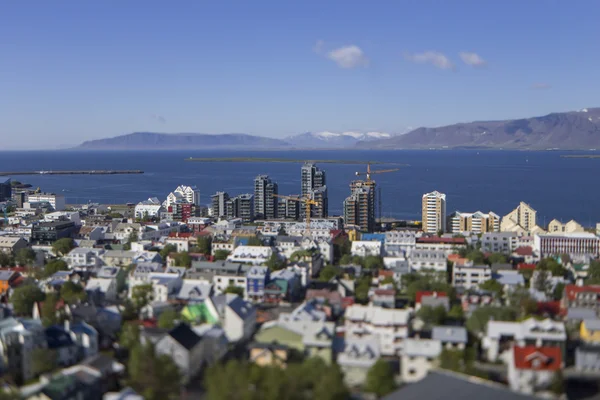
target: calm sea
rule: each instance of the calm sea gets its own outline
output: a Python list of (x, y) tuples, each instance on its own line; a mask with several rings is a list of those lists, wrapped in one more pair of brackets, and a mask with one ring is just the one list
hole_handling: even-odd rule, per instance
[[(383, 216), (404, 219), (420, 219), (422, 194), (436, 189), (447, 194), (447, 213), (457, 210), (472, 212), (479, 210), (486, 212), (490, 210), (502, 215), (514, 208), (521, 201), (527, 202), (538, 211), (539, 223), (548, 223), (553, 217), (564, 221), (573, 218), (585, 225), (591, 226), (600, 220), (600, 187), (597, 180), (600, 170), (600, 159), (577, 159), (561, 158), (562, 151), (533, 152), (456, 150), (436, 151), (296, 151), (276, 152), (210, 151), (106, 152), (43, 151), (33, 152), (0, 152), (0, 171), (29, 170), (140, 169), (146, 172), (142, 175), (78, 176), (60, 176), (42, 175), (14, 177), (47, 191), (64, 193), (67, 203), (84, 203), (89, 201), (107, 203), (137, 202), (155, 196), (162, 199), (178, 185), (196, 185), (201, 189), (201, 201), (207, 205), (213, 192), (224, 190), (233, 195), (252, 191), (254, 177), (259, 174), (267, 174), (278, 183), (280, 194), (298, 194), (300, 190), (300, 164), (286, 163), (200, 163), (183, 161), (190, 157), (288, 157), (296, 159), (328, 159), (381, 161), (410, 164), (396, 172), (374, 176), (382, 190)], [(366, 166), (332, 164), (321, 164), (327, 174), (330, 214), (341, 214), (343, 200), (349, 193), (348, 183)], [(389, 166), (375, 166), (375, 168), (393, 168)]]

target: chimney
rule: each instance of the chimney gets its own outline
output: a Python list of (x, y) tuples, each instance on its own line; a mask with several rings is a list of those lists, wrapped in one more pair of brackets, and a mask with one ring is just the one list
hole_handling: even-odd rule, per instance
[(70, 321), (69, 319), (65, 319), (64, 322), (64, 327), (65, 331), (70, 332)]

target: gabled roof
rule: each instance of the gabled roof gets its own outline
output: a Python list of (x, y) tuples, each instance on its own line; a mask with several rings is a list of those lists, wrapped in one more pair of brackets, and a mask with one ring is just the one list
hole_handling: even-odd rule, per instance
[(533, 251), (532, 247), (528, 246), (522, 246), (515, 249), (514, 253), (520, 256), (531, 256), (533, 255)]
[(445, 343), (447, 342), (452, 343), (467, 343), (468, 340), (466, 328), (462, 327), (454, 326), (435, 326), (432, 331), (432, 339), (435, 339)]
[(182, 346), (186, 349), (190, 350), (196, 346), (202, 339), (202, 338), (195, 333), (190, 327), (190, 326), (184, 323), (180, 323), (180, 324), (171, 330), (168, 334), (170, 336)]
[(420, 304), (423, 296), (442, 297), (447, 297), (447, 294), (444, 292), (424, 291), (418, 291), (416, 294), (416, 298), (415, 302), (416, 304)]
[(402, 354), (409, 356), (432, 357), (438, 357), (442, 350), (442, 345), (441, 341), (433, 339), (424, 339), (408, 338), (404, 340), (404, 346)]
[(522, 369), (542, 371), (556, 371), (561, 368), (562, 358), (562, 353), (560, 347), (541, 347), (531, 346), (519, 347), (515, 346), (513, 350), (514, 364), (517, 369)]
[(596, 318), (583, 320), (583, 323), (586, 329), (590, 331), (600, 331), (600, 319)]
[(573, 284), (565, 285), (565, 292), (568, 300), (572, 301), (576, 299), (579, 293), (593, 293), (600, 294), (600, 285), (594, 285), (578, 286)]

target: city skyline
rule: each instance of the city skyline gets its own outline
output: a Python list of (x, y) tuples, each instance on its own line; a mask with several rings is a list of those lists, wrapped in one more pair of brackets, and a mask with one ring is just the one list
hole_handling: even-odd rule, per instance
[(430, 2), (387, 4), (383, 5), (307, 2), (292, 4), (268, 1), (254, 4), (181, 3), (175, 6), (156, 2), (100, 3), (66, 1), (56, 4), (7, 3), (0, 6), (0, 34), (12, 39), (1, 47), (3, 54), (0, 71), (4, 96), (0, 96), (3, 121), (3, 149), (63, 148), (91, 139), (110, 137), (137, 131), (219, 133), (239, 132), (280, 138), (308, 131), (373, 131), (400, 133), (411, 127), (443, 125), (466, 121), (525, 117), (595, 106), (599, 83), (592, 79), (599, 56), (585, 47), (586, 38), (596, 37), (600, 29), (593, 19), (600, 4), (590, 1), (571, 3), (552, 2), (551, 7), (522, 2), (441, 4)]

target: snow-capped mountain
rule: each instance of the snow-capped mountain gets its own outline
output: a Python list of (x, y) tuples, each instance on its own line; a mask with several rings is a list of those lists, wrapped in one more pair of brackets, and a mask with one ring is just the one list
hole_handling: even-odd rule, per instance
[(394, 135), (383, 132), (356, 132), (350, 131), (337, 133), (328, 131), (324, 131), (320, 132), (309, 132), (289, 137), (284, 140), (294, 146), (306, 148), (333, 148), (352, 147), (358, 143), (367, 141), (385, 139), (391, 138)]

